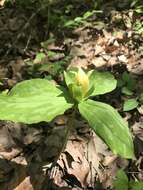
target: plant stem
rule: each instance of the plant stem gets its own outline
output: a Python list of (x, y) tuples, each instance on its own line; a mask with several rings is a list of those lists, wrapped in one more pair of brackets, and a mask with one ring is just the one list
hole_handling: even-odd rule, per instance
[(76, 110), (76, 108), (74, 108), (72, 113), (69, 117), (67, 122), (67, 126), (65, 134), (65, 137), (62, 148), (59, 153), (55, 160), (54, 161), (52, 165), (53, 168), (56, 164), (61, 154), (64, 150), (65, 148), (69, 137), (73, 127), (74, 127), (74, 122)]

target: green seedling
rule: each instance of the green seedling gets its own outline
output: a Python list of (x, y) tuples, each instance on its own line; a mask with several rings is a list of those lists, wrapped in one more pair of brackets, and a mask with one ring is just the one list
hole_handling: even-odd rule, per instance
[(136, 98), (127, 99), (124, 103), (123, 106), (123, 111), (130, 111), (136, 108), (138, 109), (139, 113), (143, 114), (143, 93), (142, 93)]
[[(139, 34), (143, 34), (143, 21), (137, 20), (139, 21), (136, 21), (133, 27)], [(142, 7), (142, 14), (143, 12), (143, 5)]]
[(132, 98), (133, 99), (127, 99), (124, 103), (123, 107), (123, 111), (129, 111), (134, 109), (138, 107), (139, 103), (136, 99)]
[[(75, 113), (79, 112), (84, 119), (89, 123), (89, 125), (97, 135), (101, 137), (114, 153), (126, 158), (130, 159), (134, 158), (134, 154), (132, 138), (128, 127), (126, 122), (122, 118), (118, 112), (111, 106), (107, 104), (97, 101), (93, 101), (92, 97), (98, 96), (110, 92), (116, 88), (117, 81), (114, 79), (113, 75), (107, 72), (99, 72), (95, 70), (85, 71), (80, 68), (78, 69), (72, 69), (64, 72), (66, 87), (56, 85), (49, 81), (45, 79), (37, 79), (27, 80), (19, 83), (11, 89), (8, 94), (0, 94), (0, 120), (9, 120), (15, 122), (20, 122), (29, 124), (36, 123), (43, 121), (49, 122), (59, 115), (64, 114), (65, 111), (72, 108), (73, 112), (69, 119), (74, 120)], [(69, 126), (69, 131), (71, 128)], [(72, 125), (72, 122), (69, 124)]]
[(95, 14), (95, 13), (98, 14), (102, 13), (102, 11), (100, 10), (94, 10), (92, 11), (88, 11), (83, 14), (83, 16), (74, 18), (75, 19), (69, 20), (65, 20), (64, 25), (64, 27), (69, 28), (75, 28), (83, 24), (85, 24), (83, 25), (87, 24), (87, 20)]
[(143, 7), (142, 0), (130, 0), (131, 4), (130, 5), (133, 11), (134, 11), (139, 14), (142, 14), (143, 12)]
[(125, 71), (122, 75), (122, 78), (118, 80), (118, 87), (122, 88), (121, 89), (121, 92), (126, 95), (130, 96), (133, 95), (135, 88), (136, 80), (132, 77)]

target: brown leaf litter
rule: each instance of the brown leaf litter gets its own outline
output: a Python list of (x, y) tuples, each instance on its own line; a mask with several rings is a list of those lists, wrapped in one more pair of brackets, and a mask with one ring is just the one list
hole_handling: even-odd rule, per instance
[[(80, 190), (83, 189), (96, 189), (96, 184), (100, 183), (100, 189), (112, 188), (112, 183), (119, 168), (128, 169), (133, 178), (143, 180), (143, 171), (142, 130), (142, 118), (134, 123), (132, 127), (135, 143), (137, 160), (132, 162), (129, 169), (129, 161), (120, 158), (112, 154), (102, 140), (94, 134), (88, 129), (88, 125), (80, 121), (76, 121), (76, 129), (72, 131), (72, 134), (69, 139), (65, 148), (54, 167), (50, 167), (58, 157), (64, 143), (64, 139), (66, 130), (67, 116), (60, 116), (50, 123), (29, 126), (10, 123), (1, 123), (0, 130), (0, 189), (7, 190), (45, 190), (46, 188), (51, 190), (64, 189)], [(126, 66), (128, 71), (142, 76), (143, 72), (143, 61), (141, 55), (137, 49), (129, 47), (128, 43), (134, 40), (136, 34), (131, 29), (131, 24), (128, 15), (125, 16), (127, 31), (117, 29), (113, 30), (106, 30), (103, 26), (100, 30), (96, 25), (88, 23), (87, 26), (76, 29), (72, 33), (78, 37), (72, 39), (66, 38), (62, 44), (58, 44), (54, 41), (46, 46), (46, 50), (58, 52), (56, 56), (51, 58), (53, 63), (65, 57), (66, 47), (69, 53), (72, 58), (69, 67), (78, 67), (104, 69), (118, 64)], [(23, 80), (23, 70), (27, 58), (34, 59), (36, 53), (39, 49), (37, 42), (41, 41), (41, 36), (36, 18), (27, 24), (27, 18), (26, 14), (12, 11), (5, 9), (0, 19), (0, 47), (4, 47), (0, 51), (1, 58), (0, 73), (0, 78), (7, 83), (3, 88), (10, 88), (19, 81)], [(111, 12), (113, 13), (112, 24), (114, 24), (121, 19), (122, 15)], [(40, 64), (45, 64), (50, 59), (48, 58)], [(0, 5), (3, 5), (4, 1), (0, 0)], [(137, 35), (136, 39), (138, 44), (139, 35)], [(29, 44), (32, 40), (33, 45)], [(31, 26), (34, 27), (31, 31)]]

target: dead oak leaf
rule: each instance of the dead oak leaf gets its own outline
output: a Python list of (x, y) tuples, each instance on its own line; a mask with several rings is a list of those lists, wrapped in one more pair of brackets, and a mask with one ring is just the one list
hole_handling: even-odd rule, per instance
[(62, 153), (59, 160), (58, 159), (58, 164), (64, 169), (65, 169), (68, 174), (71, 175), (75, 176), (76, 178), (80, 183), (82, 187), (85, 187), (87, 184), (87, 178), (89, 171), (89, 165), (84, 155), (84, 148), (82, 146), (82, 142), (73, 141), (69, 141), (67, 144), (67, 146), (64, 153)]

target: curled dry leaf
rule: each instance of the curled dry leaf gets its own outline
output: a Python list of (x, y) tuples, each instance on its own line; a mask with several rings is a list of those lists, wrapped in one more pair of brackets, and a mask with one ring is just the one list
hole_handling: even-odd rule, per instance
[(83, 144), (82, 142), (72, 141), (68, 141), (67, 146), (64, 153), (62, 153), (62, 154), (59, 160), (58, 159), (58, 164), (65, 170), (66, 170), (69, 175), (72, 175), (76, 177), (76, 178), (80, 183), (82, 187), (86, 187), (87, 183), (87, 178), (89, 171), (89, 165), (85, 157), (84, 152)]
[(88, 184), (89, 182), (90, 186), (94, 186), (95, 182), (95, 178), (96, 174), (100, 182), (104, 181), (104, 176), (103, 167), (101, 167), (101, 163), (104, 157), (106, 158), (107, 157), (111, 155), (109, 151), (108, 150), (107, 145), (94, 133), (87, 146), (87, 159), (90, 164), (90, 172), (88, 176)]
[(87, 145), (87, 159), (90, 164), (90, 172), (88, 176), (88, 182), (89, 186), (92, 186), (90, 187), (94, 186), (95, 181), (95, 177), (97, 173), (99, 178), (100, 177), (102, 173), (102, 171), (100, 169), (100, 160), (101, 160), (100, 156), (97, 151), (96, 149), (96, 145), (93, 138), (92, 137)]

